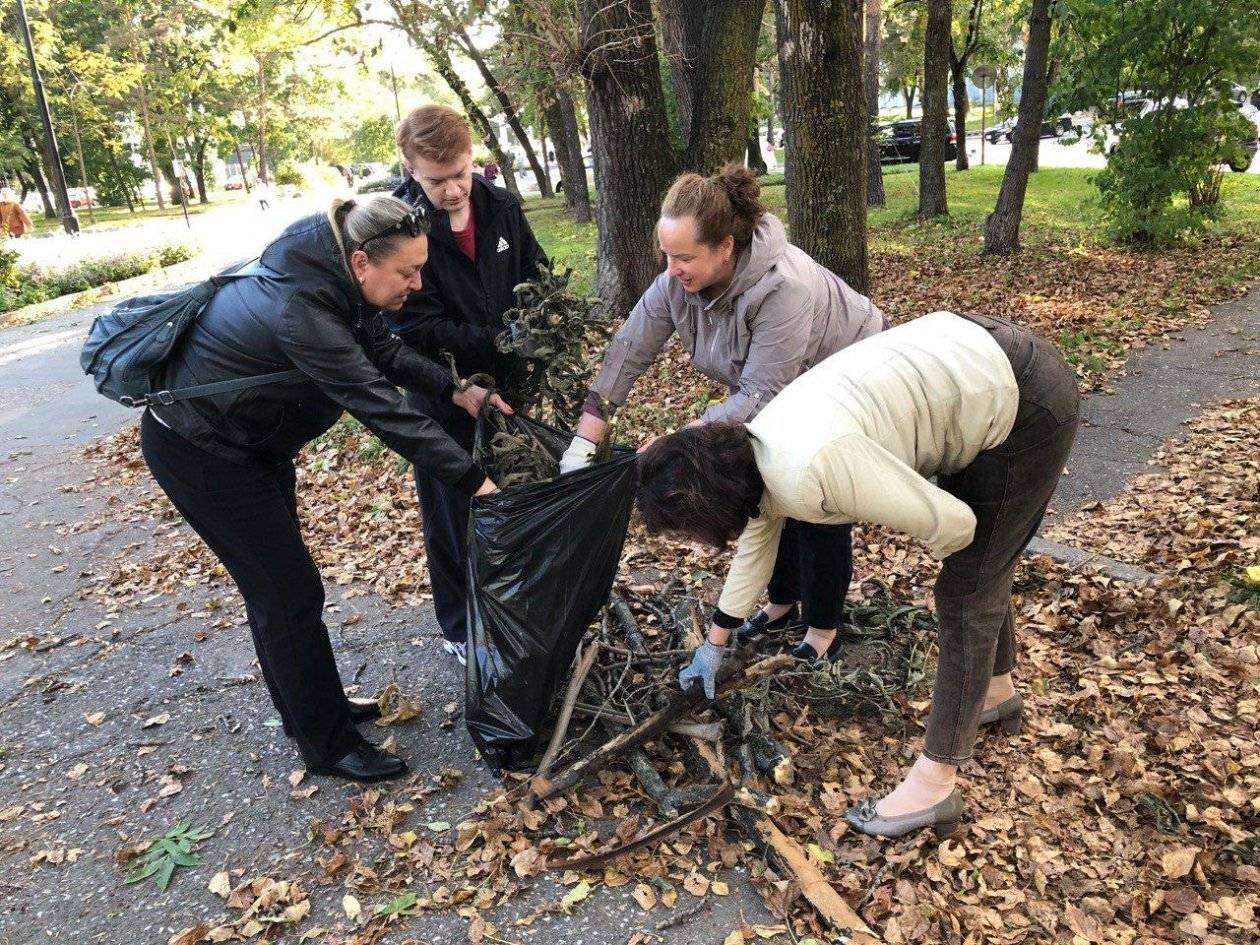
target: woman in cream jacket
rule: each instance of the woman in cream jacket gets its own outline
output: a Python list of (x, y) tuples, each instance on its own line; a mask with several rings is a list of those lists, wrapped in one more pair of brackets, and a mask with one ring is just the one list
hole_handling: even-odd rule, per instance
[(643, 454), (638, 505), (649, 530), (682, 532), (720, 546), (738, 536), (737, 551), (706, 640), (679, 678), (685, 686), (699, 682), (711, 698), (728, 635), (754, 607), (769, 579), (785, 519), (832, 524), (864, 521), (895, 528), (922, 540), (943, 565), (934, 590), (939, 623), (939, 664), (922, 753), (899, 786), (877, 803), (865, 802), (845, 815), (856, 830), (895, 837), (927, 825), (945, 833), (957, 826), (963, 804), (954, 784), (957, 767), (970, 758), (979, 725), (998, 721), (1007, 733), (1018, 733), (1023, 704), (1010, 679), (1015, 653), (1011, 590), (1017, 561), (1037, 528), (1059, 480), (1076, 431), (1080, 403), (1074, 375), (1052, 344), (1004, 320), (937, 312), (863, 340), (830, 357), (786, 387), (751, 423), (694, 427), (654, 442)]

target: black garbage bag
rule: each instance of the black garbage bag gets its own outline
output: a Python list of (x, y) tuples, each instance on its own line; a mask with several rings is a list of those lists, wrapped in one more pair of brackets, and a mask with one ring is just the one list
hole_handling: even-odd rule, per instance
[[(470, 736), (492, 771), (526, 768), (538, 749), (537, 741), (556, 691), (572, 663), (580, 639), (609, 597), (624, 542), (634, 497), (637, 458), (632, 450), (617, 447), (609, 460), (546, 481), (514, 486), (473, 500), (469, 524), (467, 573), (469, 626), (465, 719)], [(532, 433), (558, 461), (573, 435), (516, 414), (503, 420), (511, 431)], [(477, 426), (479, 448), (490, 434), (484, 417)]]

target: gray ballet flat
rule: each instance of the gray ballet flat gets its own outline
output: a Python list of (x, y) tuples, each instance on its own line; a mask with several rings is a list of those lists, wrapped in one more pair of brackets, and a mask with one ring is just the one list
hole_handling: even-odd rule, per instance
[(1020, 734), (1024, 703), (1021, 695), (1016, 693), (1005, 701), (982, 713), (979, 719), (979, 725), (984, 726), (999, 723), (1004, 734), (1014, 736)]
[(956, 788), (947, 798), (925, 810), (898, 816), (886, 817), (876, 814), (876, 802), (866, 800), (845, 812), (845, 819), (855, 829), (867, 835), (889, 838), (897, 838), (926, 827), (932, 827), (938, 837), (948, 836), (959, 828), (963, 812), (963, 801), (960, 793)]

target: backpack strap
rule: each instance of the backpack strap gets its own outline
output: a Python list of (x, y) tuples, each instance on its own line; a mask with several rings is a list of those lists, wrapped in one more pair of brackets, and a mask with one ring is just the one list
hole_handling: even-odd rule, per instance
[(161, 390), (152, 392), (142, 399), (134, 399), (127, 406), (169, 405), (186, 399), (234, 392), (268, 384), (295, 383), (307, 377), (299, 368), (284, 371), (228, 380), (174, 390)]
[[(306, 377), (302, 370), (292, 369), (284, 371), (228, 380), (174, 390), (160, 390), (151, 392), (143, 398), (125, 398), (121, 401), (129, 407), (144, 407), (154, 405), (169, 405), (179, 401), (206, 396), (234, 392), (268, 384), (293, 383)], [(218, 273), (209, 279), (218, 289), (231, 280), (257, 276), (279, 276), (276, 272), (263, 265), (257, 258), (242, 264), (234, 271)]]

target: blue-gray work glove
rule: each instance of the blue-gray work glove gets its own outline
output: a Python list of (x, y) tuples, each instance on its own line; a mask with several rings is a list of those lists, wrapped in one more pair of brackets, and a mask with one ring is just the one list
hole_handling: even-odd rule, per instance
[(726, 647), (714, 645), (706, 640), (695, 652), (689, 666), (680, 672), (679, 680), (684, 692), (688, 692), (697, 680), (702, 683), (705, 696), (711, 700), (715, 698), (716, 677), (722, 662)]

